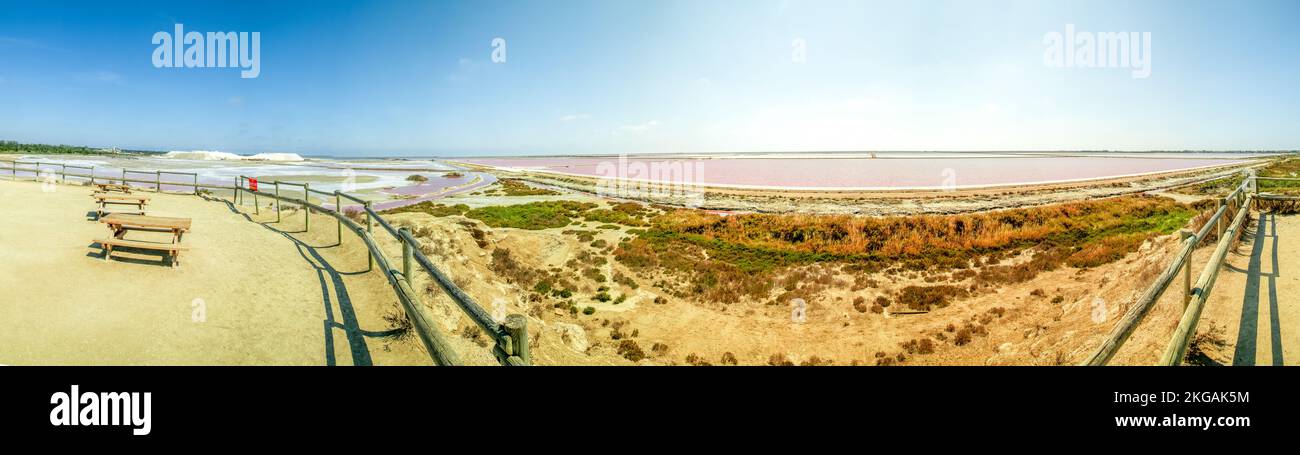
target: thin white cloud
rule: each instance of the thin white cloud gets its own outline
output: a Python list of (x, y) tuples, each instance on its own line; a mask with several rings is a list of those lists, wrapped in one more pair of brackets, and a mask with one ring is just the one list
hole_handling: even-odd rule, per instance
[(620, 132), (638, 134), (642, 134), (661, 125), (661, 123), (657, 120), (651, 120), (645, 123), (621, 126), (616, 131)]
[(562, 116), (559, 120), (562, 122), (570, 122), (578, 120), (584, 120), (589, 118), (588, 114), (582, 113), (577, 114), (571, 114)]
[(228, 99), (227, 102), (230, 105), (235, 106), (239, 106), (243, 105), (244, 101), (243, 96), (233, 96)]
[(0, 36), (0, 47), (23, 47), (49, 50), (50, 48), (39, 42), (25, 39), (5, 36)]
[(451, 73), (447, 75), (447, 81), (458, 82), (466, 81), (473, 78), (478, 71), (480, 65), (472, 59), (462, 57), (458, 60), (456, 69)]
[(117, 85), (121, 85), (125, 82), (123, 77), (118, 73), (110, 71), (94, 71), (96, 72), (80, 73), (76, 75), (77, 79), (81, 81), (103, 83)]

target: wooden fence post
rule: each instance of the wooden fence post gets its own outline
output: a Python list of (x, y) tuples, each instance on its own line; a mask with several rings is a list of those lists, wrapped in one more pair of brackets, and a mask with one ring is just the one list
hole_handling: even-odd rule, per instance
[(90, 166), (90, 184), (93, 186), (95, 183), (94, 165)]
[[(399, 235), (398, 241), (401, 242), (403, 250), (403, 274), (408, 286), (413, 287), (412, 269), (413, 255), (413, 245), (406, 241), (405, 237)], [(405, 227), (401, 227), (398, 232), (409, 234), (409, 229)]]
[(511, 356), (518, 357), (524, 365), (531, 365), (531, 358), (529, 350), (529, 340), (527, 332), (527, 320), (526, 316), (517, 314), (508, 315), (503, 324), (511, 339), (512, 348), (514, 352), (508, 353)]
[(238, 204), (238, 200), (239, 188), (240, 181), (239, 177), (236, 177), (236, 182), (233, 188), (232, 195), (232, 204)]
[[(311, 209), (305, 205), (302, 207), (305, 214), (304, 228), (304, 232), (310, 232), (310, 215)], [(310, 203), (310, 190), (309, 183), (304, 183), (304, 202)]]
[[(1192, 296), (1191, 281), (1191, 262), (1190, 260), (1186, 262), (1184, 269), (1183, 303), (1185, 309), (1191, 301)], [(1193, 243), (1199, 241), (1199, 239), (1194, 239), (1194, 235), (1190, 230), (1184, 229), (1179, 231), (1180, 240), (1186, 241), (1190, 238), (1193, 238)]]
[[(364, 205), (367, 215), (367, 233), (373, 234), (373, 220), (371, 214), (371, 202), (367, 201)], [(369, 266), (371, 268), (373, 268), (374, 262), (374, 257), (373, 253), (368, 250)]]
[[(340, 215), (344, 215), (341, 196), (338, 190), (335, 190), (334, 193), (336, 197), (336, 201), (335, 208), (336, 213)], [(337, 226), (336, 233), (337, 231), (337, 244), (341, 246), (342, 240), (342, 223), (341, 219), (336, 218)]]
[(156, 192), (161, 193), (161, 172), (160, 170), (156, 170)]
[[(1228, 215), (1228, 211), (1225, 210), (1222, 216), (1219, 217), (1216, 222), (1216, 239), (1221, 239), (1224, 232), (1224, 221)], [(1227, 204), (1228, 198), (1224, 198), (1222, 199), (1216, 200), (1216, 212)]]
[(194, 194), (199, 196), (198, 176), (196, 172), (193, 177), (194, 185), (193, 183), (194, 190)]
[(66, 185), (66, 164), (61, 164), (61, 183), (65, 183)]
[(277, 217), (276, 223), (282, 222), (281, 208), (280, 203), (280, 185), (278, 181), (274, 181), (275, 203), (275, 209)]

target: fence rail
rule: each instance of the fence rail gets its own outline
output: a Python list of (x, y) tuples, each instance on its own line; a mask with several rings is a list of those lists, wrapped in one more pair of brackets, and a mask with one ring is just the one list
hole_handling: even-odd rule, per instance
[(1180, 322), (1163, 355), (1160, 364), (1173, 367), (1182, 363), (1186, 350), (1193, 336), (1200, 317), (1230, 247), (1236, 241), (1239, 230), (1248, 214), (1248, 209), (1253, 196), (1247, 195), (1231, 225), (1223, 234), (1215, 250), (1196, 283), (1193, 300), (1186, 306)]
[[(234, 187), (200, 184), (196, 173), (165, 171), (144, 171), (120, 169), (121, 177), (106, 177), (95, 173), (95, 169), (110, 169), (106, 167), (71, 165), (62, 163), (13, 161), (0, 168), (0, 173), (7, 169), (15, 181), (19, 178), (18, 172), (31, 173), (33, 181), (39, 181), (42, 177), (55, 175), (59, 176), (58, 182), (66, 182), (69, 176), (88, 180), (92, 185), (98, 180), (105, 182), (112, 182), (153, 184), (155, 191), (161, 191), (162, 184), (176, 187), (192, 187), (196, 195), (200, 188), (216, 188), (233, 191)], [(192, 182), (170, 182), (161, 180), (161, 175), (188, 175), (193, 177)], [(126, 178), (130, 174), (152, 174), (156, 177), (151, 180), (132, 178)], [(40, 166), (60, 166), (59, 171), (55, 173)], [(84, 174), (80, 173), (66, 172), (70, 169), (85, 169), (90, 171)], [(24, 168), (19, 165), (30, 165), (35, 167)]]
[[(1182, 271), (1183, 315), (1160, 361), (1161, 365), (1177, 365), (1181, 363), (1203, 308), (1211, 292), (1229, 249), (1236, 240), (1258, 190), (1257, 181), (1265, 178), (1257, 177), (1254, 170), (1250, 169), (1240, 185), (1226, 197), (1216, 201), (1217, 210), (1196, 233), (1185, 230), (1180, 233), (1183, 240), (1179, 249), (1173, 260), (1131, 307), (1112, 330), (1105, 340), (1082, 364), (1092, 366), (1105, 365), (1110, 361), (1154, 306), (1176, 280), (1177, 275)], [(1192, 255), (1197, 247), (1212, 231), (1216, 233), (1218, 241), (1214, 252), (1193, 286), (1191, 279)]]
[[(376, 264), (388, 281), (425, 347), (435, 364), (452, 366), (461, 364), (461, 360), (435, 322), (422, 308), (420, 297), (412, 288), (416, 265), (423, 269), (471, 319), (497, 343), (492, 352), (502, 366), (526, 366), (532, 364), (528, 346), (527, 317), (514, 313), (498, 324), (472, 297), (462, 290), (425, 255), (420, 250), (421, 243), (405, 229), (396, 229), (373, 210), (370, 203), (356, 196), (336, 191), (332, 192), (311, 189), (310, 184), (273, 181), (260, 184), (274, 186), (274, 192), (254, 191), (243, 184), (249, 179), (240, 175), (231, 186), (200, 183), (196, 173), (161, 171), (141, 171), (121, 169), (121, 178), (95, 175), (95, 166), (77, 166), (60, 163), (12, 161), (0, 163), (0, 176), (8, 169), (13, 180), (19, 180), (19, 172), (33, 174), (33, 181), (40, 181), (45, 171), (41, 165), (60, 165), (58, 174), (64, 182), (68, 176), (86, 179), (92, 184), (98, 179), (107, 182), (153, 184), (153, 191), (163, 192), (163, 185), (193, 189), (192, 194), (198, 195), (201, 189), (232, 190), (232, 203), (242, 205), (243, 194), (253, 194), (255, 210), (261, 212), (256, 197), (269, 197), (276, 201), (277, 222), (280, 218), (279, 203), (286, 202), (304, 207), (305, 227), (309, 230), (312, 210), (329, 215), (337, 219), (340, 246), (344, 227), (358, 236), (367, 247), (372, 271)], [(403, 250), (402, 269), (395, 268), (372, 234), (375, 222), (399, 242)], [(364, 227), (345, 215), (341, 202), (342, 198), (361, 203), (368, 218)], [(311, 193), (334, 197), (336, 203), (333, 209), (311, 202)], [(280, 194), (280, 186), (297, 186), (302, 188), (302, 200)], [(160, 177), (164, 175), (192, 175), (193, 182), (163, 182)], [(127, 178), (130, 173), (154, 174), (153, 180)], [(67, 168), (90, 169), (87, 174), (68, 172)], [(35, 165), (28, 169), (22, 165)]]

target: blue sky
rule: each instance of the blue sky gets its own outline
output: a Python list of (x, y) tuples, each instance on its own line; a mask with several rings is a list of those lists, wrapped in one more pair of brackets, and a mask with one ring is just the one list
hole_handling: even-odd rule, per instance
[[(242, 153), (279, 152), (349, 156), (868, 150), (1200, 150), (1300, 149), (1300, 144), (1300, 2), (1119, 1), (1113, 2), (1019, 1), (648, 1), (156, 2), (2, 2), (0, 20), (0, 139), (159, 150), (218, 150)], [(236, 68), (154, 68), (152, 36), (181, 22), (188, 31), (261, 32), (261, 76), (241, 79)], [(1128, 68), (1063, 68), (1044, 65), (1044, 34), (1064, 31), (1067, 23), (1084, 32), (1151, 32), (1150, 77), (1133, 78)], [(491, 41), (506, 39), (506, 62), (493, 64)], [(803, 43), (803, 60), (794, 59), (797, 43)]]

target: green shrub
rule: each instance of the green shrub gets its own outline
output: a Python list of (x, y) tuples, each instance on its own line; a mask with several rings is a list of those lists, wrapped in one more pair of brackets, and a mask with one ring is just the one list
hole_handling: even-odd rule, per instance
[(552, 190), (541, 188), (536, 188), (529, 185), (518, 179), (500, 179), (501, 191), (506, 196), (528, 196), (557, 195), (561, 193)]
[(648, 226), (648, 223), (626, 212), (617, 210), (605, 209), (594, 209), (583, 214), (586, 221), (603, 223), (607, 226), (614, 226), (611, 228), (606, 228), (602, 227), (602, 229), (618, 229), (619, 227), (613, 225), (618, 224), (627, 226), (640, 227)]
[(634, 280), (626, 275), (620, 272), (615, 272), (613, 279), (614, 282), (627, 287), (634, 290), (639, 288), (639, 284)]
[(545, 295), (550, 293), (552, 289), (552, 285), (549, 281), (545, 280), (540, 280), (534, 287), (534, 291), (540, 294)]
[(570, 224), (573, 218), (581, 215), (581, 213), (592, 208), (595, 204), (570, 201), (548, 201), (502, 206), (492, 206), (469, 210), (464, 216), (482, 221), (489, 226), (496, 228), (505, 227), (532, 230), (538, 230), (564, 227)]

